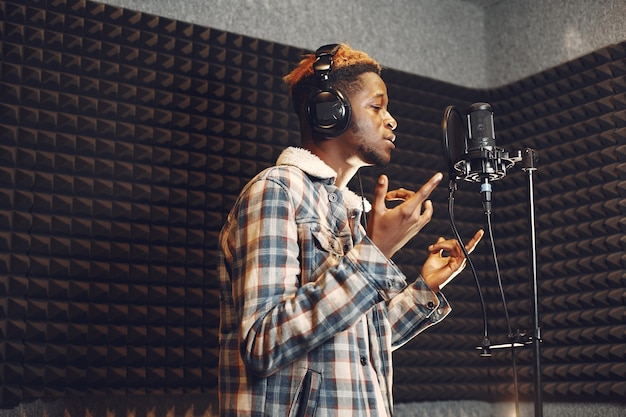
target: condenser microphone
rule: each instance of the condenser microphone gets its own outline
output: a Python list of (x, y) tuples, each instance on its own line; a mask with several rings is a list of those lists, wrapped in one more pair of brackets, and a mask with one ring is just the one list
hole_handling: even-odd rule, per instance
[(467, 127), (469, 133), (465, 153), (454, 164), (459, 177), (465, 181), (472, 182), (497, 181), (505, 176), (508, 168), (514, 164), (517, 158), (510, 158), (508, 153), (496, 146), (493, 112), (491, 106), (487, 103), (474, 103), (466, 111)]
[(491, 192), (491, 182), (499, 180), (505, 176), (508, 169), (521, 159), (521, 153), (512, 157), (503, 149), (496, 146), (493, 111), (491, 105), (481, 102), (472, 104), (466, 111), (465, 121), (462, 120), (460, 115), (454, 106), (448, 106), (445, 111), (442, 126), (444, 155), (451, 175), (466, 181), (481, 183), (481, 193), (486, 204), (486, 210), (490, 210)]

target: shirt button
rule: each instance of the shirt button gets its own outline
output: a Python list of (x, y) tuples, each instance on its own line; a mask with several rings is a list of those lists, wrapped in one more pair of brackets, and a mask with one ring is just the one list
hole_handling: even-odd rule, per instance
[(363, 366), (367, 365), (367, 358), (365, 356), (361, 356), (360, 358), (360, 362)]
[(427, 307), (432, 310), (433, 309), (435, 305), (434, 302), (430, 301), (427, 303)]
[(334, 193), (330, 193), (328, 196), (329, 201), (332, 202), (336, 202), (338, 198), (336, 194)]

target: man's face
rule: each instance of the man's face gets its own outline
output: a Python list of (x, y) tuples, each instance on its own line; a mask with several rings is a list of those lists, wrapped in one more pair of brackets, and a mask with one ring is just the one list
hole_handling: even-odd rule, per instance
[(391, 156), (391, 152), (394, 148), (395, 135), (393, 131), (397, 125), (396, 121), (387, 110), (388, 102), (387, 89), (385, 83), (377, 73), (368, 72), (359, 76), (363, 86), (360, 90), (349, 96), (352, 109), (352, 117), (350, 126), (347, 131), (338, 138), (351, 150), (351, 160), (360, 165), (370, 165), (383, 166), (389, 163)]

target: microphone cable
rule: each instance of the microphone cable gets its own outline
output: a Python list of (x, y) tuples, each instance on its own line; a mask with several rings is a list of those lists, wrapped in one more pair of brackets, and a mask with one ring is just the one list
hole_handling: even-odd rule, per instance
[(456, 179), (454, 175), (450, 175), (449, 186), (448, 213), (452, 230), (460, 245), (461, 249), (470, 268), (472, 273), (479, 297), (483, 319), (483, 335), (481, 356), (489, 356), (489, 339), (487, 313), (484, 299), (480, 283), (476, 269), (457, 228), (454, 213), (454, 197), (457, 187)]
[(515, 343), (516, 335), (513, 333), (504, 290), (498, 261), (496, 248), (493, 236), (493, 234), (491, 210), (485, 210), (486, 219), (488, 231), (488, 236), (493, 257), (497, 283), (499, 290), (503, 306), (507, 328), (507, 339), (510, 343), (514, 390), (515, 415), (519, 417), (519, 395), (518, 376), (516, 360)]

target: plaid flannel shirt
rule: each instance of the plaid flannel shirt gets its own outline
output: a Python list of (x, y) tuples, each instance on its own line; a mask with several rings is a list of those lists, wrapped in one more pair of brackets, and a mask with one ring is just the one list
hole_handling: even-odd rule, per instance
[(420, 276), (409, 285), (401, 271), (376, 248), (360, 225), (363, 200), (351, 191), (333, 186), (336, 173), (318, 158), (302, 148), (287, 148), (280, 156), (276, 166), (264, 170), (245, 186), (229, 216), (220, 236), (219, 266), (221, 315), (220, 319), (219, 406), (221, 417), (244, 416), (282, 417), (287, 416), (345, 417), (356, 416), (392, 416), (392, 351), (429, 326), (443, 319), (451, 309), (443, 295), (433, 293)]

